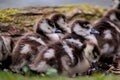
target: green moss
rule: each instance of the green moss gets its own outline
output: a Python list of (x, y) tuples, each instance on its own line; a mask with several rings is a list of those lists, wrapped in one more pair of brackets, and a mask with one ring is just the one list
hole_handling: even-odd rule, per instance
[(11, 16), (9, 16), (18, 12), (20, 12), (16, 9), (3, 9), (5, 10), (0, 10), (0, 22), (11, 22), (15, 19)]
[[(68, 16), (68, 14), (74, 13), (75, 10), (81, 10), (86, 13), (90, 13), (94, 15), (91, 15), (93, 16), (84, 14), (76, 16), (75, 18), (84, 18), (84, 19), (92, 21), (101, 17), (105, 10), (104, 8), (96, 6), (84, 5), (61, 5), (63, 6), (53, 7), (30, 7), (22, 9), (8, 9), (0, 10), (0, 25), (12, 25), (19, 28), (23, 28), (27, 26), (27, 27), (30, 26), (29, 30), (30, 29), (31, 30), (33, 25), (35, 24), (36, 20), (36, 19), (40, 18), (44, 16), (48, 17), (52, 14), (57, 12), (59, 13), (63, 13), (67, 15), (68, 17), (68, 18), (72, 16), (73, 15)], [(18, 13), (22, 13), (24, 12), (42, 12), (44, 13), (45, 12), (49, 14), (45, 15), (47, 14), (43, 15), (45, 14), (41, 15), (33, 15), (35, 16), (31, 15), (32, 16), (28, 15), (16, 15), (18, 16), (14, 15)]]
[(9, 14), (14, 14), (20, 11), (17, 9), (3, 9), (5, 10), (0, 10), (0, 14), (11, 15)]
[(13, 18), (5, 15), (6, 14), (0, 14), (0, 21), (3, 22), (13, 21)]

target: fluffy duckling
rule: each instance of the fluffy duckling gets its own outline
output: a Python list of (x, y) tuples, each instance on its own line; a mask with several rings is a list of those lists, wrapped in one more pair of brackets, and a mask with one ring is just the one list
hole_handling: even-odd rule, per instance
[(112, 23), (117, 26), (118, 26), (119, 30), (120, 28), (120, 15), (119, 17), (120, 13), (120, 9), (111, 9), (109, 10), (105, 13), (103, 17), (109, 18), (112, 22), (113, 21)]
[(87, 43), (81, 46), (82, 47), (77, 47), (79, 46), (75, 44), (67, 41), (62, 41), (64, 42), (57, 42), (53, 44), (50, 44), (46, 49), (39, 53), (37, 57), (33, 62), (30, 66), (29, 64), (30, 69), (34, 71), (42, 73), (43, 72), (47, 73), (46, 72), (50, 69), (53, 68), (57, 70), (58, 72), (58, 73), (72, 77), (75, 77), (77, 73), (78, 74), (84, 74), (82, 73), (87, 72), (92, 64), (92, 63), (96, 63), (98, 61), (100, 54), (98, 49), (96, 45), (92, 43)]
[(116, 9), (120, 9), (120, 0), (113, 0), (113, 3), (112, 8)]
[(51, 19), (53, 22), (57, 30), (56, 29), (56, 33), (58, 33), (61, 38), (63, 38), (65, 34), (70, 33), (71, 33), (71, 30), (67, 23), (66, 18), (67, 17), (63, 14), (55, 13), (57, 14), (54, 14), (51, 18)]
[[(104, 17), (106, 17), (113, 21), (113, 22), (119, 26), (120, 26), (120, 0), (113, 0), (113, 4), (111, 8), (112, 9), (110, 9), (107, 11), (106, 12), (104, 15)], [(120, 27), (119, 28), (120, 30)]]
[(94, 23), (94, 28), (100, 32), (100, 34), (99, 35), (95, 35), (96, 39), (97, 39), (98, 45), (100, 49), (102, 55), (100, 59), (100, 63), (101, 62), (105, 64), (113, 64), (115, 61), (116, 55), (119, 55), (120, 53), (120, 46), (118, 45), (120, 40), (120, 35), (118, 27), (115, 25), (114, 26), (114, 22), (113, 22), (108, 18), (104, 17), (102, 18), (98, 20), (96, 20), (98, 21)]
[(12, 40), (9, 34), (2, 34), (1, 32), (0, 39), (0, 69), (6, 69), (9, 67), (7, 66), (11, 64), (11, 63), (10, 59), (11, 59), (11, 56), (10, 58), (12, 50), (13, 49), (13, 45), (14, 45)]
[(54, 32), (56, 31), (56, 27), (55, 27), (53, 22), (49, 19), (43, 19), (39, 20), (35, 25), (34, 28), (34, 32), (44, 36), (47, 38), (49, 39), (47, 40), (58, 40), (61, 38)]
[(35, 31), (37, 33), (30, 32), (32, 33), (27, 33), (23, 36), (17, 41), (12, 53), (12, 64), (10, 68), (12, 69), (12, 71), (16, 72), (20, 72), (21, 68), (26, 65), (27, 65), (33, 61), (36, 56), (41, 50), (42, 49), (46, 46), (48, 46), (46, 45), (52, 41), (52, 40), (55, 41), (59, 40), (59, 38), (55, 33), (54, 35), (55, 30), (52, 23), (49, 19), (43, 19), (41, 20), (37, 23), (37, 25)]
[[(37, 57), (30, 66), (30, 69), (37, 72), (47, 72), (50, 68), (54, 68), (58, 70), (58, 73), (61, 73), (68, 76), (72, 77), (76, 75), (77, 74), (81, 74), (85, 72), (90, 68), (91, 64), (97, 62), (100, 56), (100, 53), (98, 47), (94, 43), (87, 41), (84, 37), (90, 34), (89, 27), (90, 27), (89, 22), (85, 21), (77, 20), (79, 21), (75, 21), (72, 27), (73, 34), (70, 35), (70, 34), (65, 38), (64, 39), (59, 41), (54, 43), (54, 42), (47, 47), (46, 48), (46, 49), (39, 53)], [(81, 28), (83, 28), (83, 32), (82, 30)]]
[[(99, 25), (99, 23), (103, 23), (104, 24), (103, 22), (105, 22), (108, 23), (109, 25), (114, 28), (113, 30), (111, 30), (112, 37), (116, 40), (115, 44), (119, 44), (120, 41), (120, 0), (113, 0), (113, 6), (112, 6), (112, 9), (109, 10), (108, 11), (106, 11), (106, 13), (104, 14), (103, 18), (98, 21), (97, 23)], [(116, 47), (116, 52), (118, 56), (120, 56), (120, 46), (119, 45)], [(108, 26), (107, 23), (106, 26)], [(114, 32), (114, 35), (113, 35)], [(106, 19), (104, 20), (104, 19)], [(103, 22), (102, 21), (103, 20)], [(107, 20), (105, 21), (105, 20)], [(116, 29), (114, 30), (114, 29)], [(104, 26), (105, 26), (105, 25)], [(114, 43), (114, 42), (113, 42)]]
[[(99, 32), (94, 29), (92, 29), (92, 25), (90, 24), (91, 23), (85, 20), (75, 20), (71, 26), (71, 33), (65, 36), (63, 39), (67, 39), (68, 41), (68, 39), (73, 42), (76, 42), (76, 44), (79, 40), (79, 45), (81, 42), (81, 44), (85, 42), (87, 40), (92, 41), (90, 40), (91, 38), (95, 41), (92, 42), (97, 43), (97, 42), (95, 38), (92, 34), (99, 34)], [(75, 40), (77, 41), (74, 41)]]

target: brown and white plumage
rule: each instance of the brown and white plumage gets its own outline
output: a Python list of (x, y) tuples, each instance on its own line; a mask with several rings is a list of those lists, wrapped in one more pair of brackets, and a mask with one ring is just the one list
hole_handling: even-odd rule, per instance
[(1, 32), (0, 39), (0, 69), (4, 69), (9, 67), (8, 66), (11, 64), (11, 53), (13, 49), (13, 44), (14, 46), (13, 41), (10, 35), (8, 34), (2, 34)]
[(55, 26), (57, 30), (56, 31), (57, 34), (62, 38), (66, 35), (64, 34), (71, 33), (71, 29), (67, 22), (66, 16), (63, 14), (55, 13), (57, 14), (52, 15), (51, 20), (53, 21), (54, 25)]
[(108, 18), (104, 17), (100, 19), (95, 22), (94, 27), (94, 28), (100, 32), (100, 33), (99, 35), (95, 35), (96, 39), (97, 39), (98, 45), (100, 49), (102, 55), (100, 59), (100, 63), (101, 62), (104, 64), (113, 64), (115, 62), (116, 56), (120, 54), (120, 46), (118, 45), (120, 41), (120, 37), (119, 28), (118, 29), (119, 25), (118, 27), (114, 22), (115, 21), (113, 21)]
[(12, 63), (11, 67), (12, 71), (16, 72), (20, 72), (20, 70), (22, 67), (31, 63), (39, 52), (46, 46), (48, 46), (46, 45), (52, 41), (52, 40), (55, 41), (59, 40), (59, 36), (53, 32), (55, 31), (55, 30), (53, 25), (51, 21), (48, 19), (41, 19), (37, 24), (35, 31), (30, 33), (27, 33), (18, 40), (13, 50), (12, 55)]
[[(72, 30), (76, 32), (76, 33), (72, 34), (70, 34), (66, 37), (61, 40), (54, 43), (48, 45), (48, 47), (46, 47), (46, 49), (39, 53), (37, 57), (30, 66), (29, 66), (31, 70), (38, 72), (47, 72), (50, 68), (54, 68), (58, 70), (58, 72), (71, 77), (75, 76), (77, 74), (81, 74), (87, 71), (90, 67), (92, 62), (94, 62), (98, 61), (100, 54), (98, 47), (93, 43), (88, 41), (83, 37), (85, 36), (81, 36), (77, 34), (75, 34), (80, 31)], [(79, 25), (77, 29), (80, 28), (81, 28), (80, 25)], [(75, 26), (76, 27), (74, 24), (73, 26), (73, 30)], [(80, 22), (79, 21), (77, 22), (81, 24)], [(77, 24), (76, 22), (75, 24)]]
[(90, 67), (92, 63), (93, 62), (94, 62), (98, 61), (100, 53), (99, 52), (97, 48), (98, 47), (94, 45), (96, 44), (87, 43), (84, 45), (83, 45), (80, 47), (77, 45), (73, 43), (66, 41), (62, 42), (59, 42), (52, 44), (49, 45), (43, 52), (39, 54), (32, 64), (29, 66), (31, 70), (38, 72), (47, 72), (49, 69), (54, 68), (58, 70), (58, 73), (61, 73), (68, 76), (72, 77), (76, 75), (77, 74), (81, 74), (85, 72), (87, 72), (87, 71)]

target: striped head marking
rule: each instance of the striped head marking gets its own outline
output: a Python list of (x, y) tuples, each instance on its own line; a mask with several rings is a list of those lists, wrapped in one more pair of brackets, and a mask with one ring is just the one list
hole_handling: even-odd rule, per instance
[(37, 30), (38, 32), (42, 31), (44, 33), (48, 33), (48, 34), (56, 32), (55, 31), (54, 26), (52, 22), (48, 19), (43, 19), (39, 22)]
[(72, 28), (72, 32), (76, 33), (77, 35), (86, 36), (90, 34), (91, 27), (92, 27), (90, 23), (87, 21), (79, 20), (77, 20), (73, 23)]

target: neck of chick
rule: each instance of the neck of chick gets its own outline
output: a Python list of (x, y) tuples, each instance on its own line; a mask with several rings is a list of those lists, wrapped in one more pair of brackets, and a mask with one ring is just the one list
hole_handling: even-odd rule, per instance
[(59, 38), (58, 34), (54, 33), (50, 33), (48, 34), (47, 32), (46, 36), (51, 40), (57, 41), (60, 40), (60, 36)]

